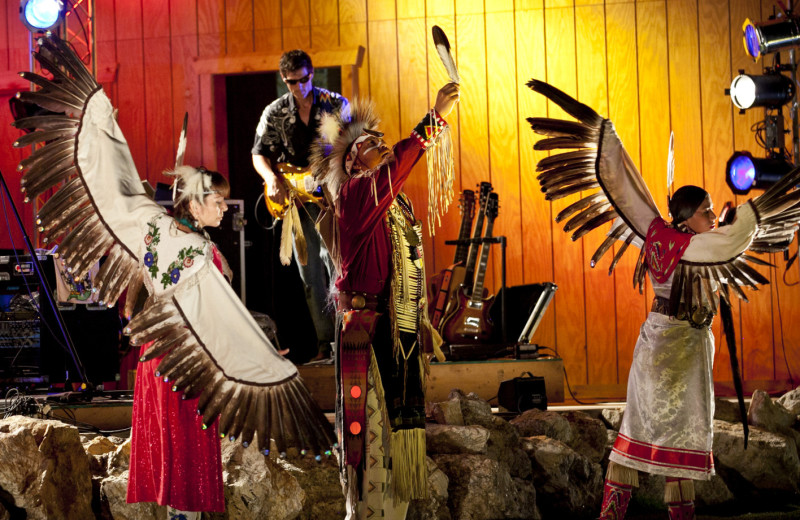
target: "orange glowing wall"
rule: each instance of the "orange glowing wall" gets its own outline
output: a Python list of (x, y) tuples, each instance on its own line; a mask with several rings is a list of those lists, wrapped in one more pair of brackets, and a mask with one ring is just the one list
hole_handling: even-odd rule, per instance
[[(524, 118), (531, 115), (561, 117), (560, 111), (524, 86), (531, 77), (546, 80), (611, 118), (663, 212), (666, 207), (665, 167), (670, 129), (675, 132), (676, 186), (690, 183), (705, 186), (718, 206), (735, 198), (724, 183), (725, 162), (734, 150), (758, 151), (751, 128), (760, 114), (738, 115), (723, 92), (739, 69), (758, 73), (761, 66), (746, 58), (741, 42), (741, 24), (745, 19), (766, 20), (774, 2), (729, 0), (609, 1), (584, 0), (96, 0), (97, 62), (99, 69), (116, 71), (106, 86), (119, 110), (119, 120), (142, 176), (155, 182), (172, 159), (184, 111), (201, 124), (192, 126), (186, 162), (227, 169), (216, 160), (227, 153), (214, 145), (214, 96), (192, 67), (194, 59), (225, 58), (255, 52), (273, 55), (297, 46), (314, 51), (362, 46), (367, 50), (358, 73), (361, 94), (369, 95), (379, 107), (388, 141), (405, 137), (427, 109), (446, 75), (430, 39), (431, 25), (440, 25), (450, 38), (463, 80), (461, 102), (449, 121), (454, 131), (457, 191), (491, 180), (501, 205), (494, 233), (507, 236), (507, 284), (512, 285), (552, 281), (559, 287), (534, 340), (559, 352), (576, 395), (623, 395), (638, 329), (646, 315), (652, 294), (640, 295), (631, 288), (635, 254), (622, 259), (612, 277), (607, 274), (610, 255), (594, 270), (587, 262), (601, 238), (593, 235), (573, 243), (552, 218), (574, 198), (546, 203), (535, 181), (535, 163), (545, 155), (531, 150), (535, 139)], [(800, 375), (800, 291), (796, 267), (784, 277), (782, 256), (771, 256), (778, 269), (760, 269), (774, 283), (759, 292), (748, 292), (752, 303), (734, 306), (745, 388), (788, 388), (789, 374)], [(0, 37), (0, 91), (10, 96), (11, 73), (28, 67), (28, 38), (17, 18), (18, 0), (6, 0), (0, 23), (6, 30)], [(454, 250), (443, 242), (456, 236), (461, 218), (454, 204), (435, 236), (425, 240), (429, 276), (451, 263)], [(21, 155), (9, 147), (16, 135), (5, 109), (0, 117), (1, 169), (15, 186), (13, 169)], [(424, 165), (419, 165), (407, 187), (421, 215), (425, 213), (427, 188)], [(727, 349), (718, 348), (714, 375), (724, 385), (731, 378)], [(500, 281), (500, 249), (490, 259), (487, 286), (496, 291)], [(9, 247), (6, 233), (1, 233), (0, 246)], [(721, 347), (719, 325), (714, 324), (717, 345)]]

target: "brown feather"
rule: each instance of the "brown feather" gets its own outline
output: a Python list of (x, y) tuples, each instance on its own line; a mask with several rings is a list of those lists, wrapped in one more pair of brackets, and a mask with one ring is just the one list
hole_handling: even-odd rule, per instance
[(622, 244), (613, 258), (612, 262), (609, 268), (609, 275), (612, 273), (617, 264), (619, 260), (627, 249), (634, 238), (635, 234), (631, 233)]
[(536, 171), (541, 171), (562, 165), (574, 162), (580, 162), (589, 161), (593, 163), (596, 161), (597, 155), (597, 149), (590, 148), (555, 154), (540, 160), (537, 164)]
[(601, 200), (601, 201), (580, 212), (579, 214), (575, 216), (566, 223), (563, 229), (566, 233), (574, 229), (582, 226), (612, 206), (607, 200)]
[(601, 200), (605, 200), (605, 194), (601, 191), (585, 197), (571, 204), (565, 208), (556, 216), (555, 220), (556, 224), (560, 222), (574, 213), (580, 211)]
[(545, 197), (548, 200), (556, 200), (583, 191), (591, 190), (600, 187), (599, 183), (595, 181), (590, 181), (565, 188), (551, 191), (548, 191)]
[(584, 223), (572, 234), (572, 240), (576, 241), (588, 233), (600, 226), (614, 219), (618, 216), (616, 210), (611, 209), (595, 216)]
[(626, 224), (621, 224), (611, 230), (610, 234), (605, 239), (601, 245), (597, 248), (590, 261), (590, 265), (593, 269), (598, 262), (618, 239), (629, 229)]

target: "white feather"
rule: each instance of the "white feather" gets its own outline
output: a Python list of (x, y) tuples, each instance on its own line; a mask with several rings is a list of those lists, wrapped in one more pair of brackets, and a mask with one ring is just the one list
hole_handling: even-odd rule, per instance
[(444, 65), (449, 77), (452, 82), (459, 84), (461, 83), (460, 77), (454, 60), (448, 48), (443, 44), (437, 44), (436, 47), (439, 55)]

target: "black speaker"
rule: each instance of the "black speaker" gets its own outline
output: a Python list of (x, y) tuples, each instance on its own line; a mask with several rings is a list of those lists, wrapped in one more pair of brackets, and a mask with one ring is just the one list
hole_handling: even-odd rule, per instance
[(509, 411), (520, 413), (528, 409), (537, 408), (543, 410), (547, 410), (547, 398), (544, 377), (534, 376), (529, 372), (525, 372), (524, 377), (518, 377), (501, 382), (498, 391), (498, 404)]

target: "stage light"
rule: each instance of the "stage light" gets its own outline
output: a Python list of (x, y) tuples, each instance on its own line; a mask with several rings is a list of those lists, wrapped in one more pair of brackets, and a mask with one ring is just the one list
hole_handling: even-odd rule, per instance
[(748, 152), (735, 152), (729, 160), (726, 166), (726, 182), (734, 193), (742, 195), (746, 194), (752, 189), (764, 189), (778, 181), (793, 168), (792, 164), (780, 157), (760, 158), (755, 158)]
[(31, 32), (37, 32), (50, 30), (59, 24), (63, 18), (64, 4), (61, 0), (21, 0), (20, 5), (20, 16), (23, 23)]
[(790, 78), (779, 73), (763, 75), (753, 75), (741, 74), (733, 79), (728, 92), (734, 105), (740, 109), (744, 110), (754, 107), (763, 107), (778, 108), (792, 99), (795, 93), (795, 87)]
[(797, 19), (793, 17), (783, 17), (765, 22), (754, 23), (747, 19), (743, 25), (744, 36), (743, 41), (746, 52), (756, 60), (763, 54), (776, 52), (789, 47), (800, 45), (800, 26)]

